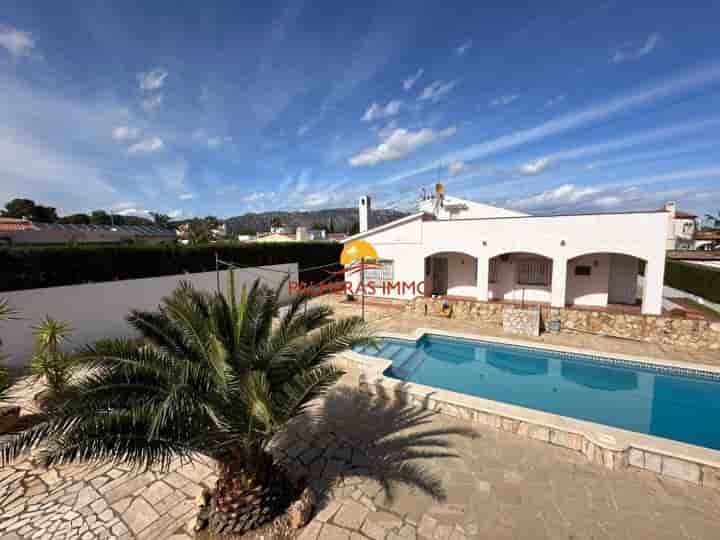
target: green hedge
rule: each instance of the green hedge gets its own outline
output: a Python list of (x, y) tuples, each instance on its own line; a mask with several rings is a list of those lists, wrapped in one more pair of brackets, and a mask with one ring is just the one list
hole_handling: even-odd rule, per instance
[(665, 284), (671, 287), (692, 293), (713, 302), (720, 302), (720, 271), (679, 262), (667, 261), (665, 271)]
[[(0, 291), (7, 291), (170, 275), (211, 271), (215, 270), (215, 253), (220, 259), (242, 266), (258, 266), (296, 262), (300, 269), (339, 262), (342, 244), (327, 242), (284, 242), (235, 245), (217, 245), (196, 247), (174, 246), (89, 246), (8, 248), (0, 249)], [(300, 280), (307, 282), (320, 282), (329, 276), (322, 270), (301, 273)]]

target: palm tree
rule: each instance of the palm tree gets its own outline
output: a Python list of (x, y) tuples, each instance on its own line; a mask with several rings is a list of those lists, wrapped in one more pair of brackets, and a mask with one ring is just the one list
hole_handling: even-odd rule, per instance
[(52, 404), (32, 419), (32, 425), (0, 445), (0, 467), (44, 442), (43, 457), (46, 465), (70, 462), (109, 462), (130, 464), (137, 468), (159, 467), (167, 469), (174, 459), (191, 460), (199, 454), (217, 461), (219, 478), (211, 503), (210, 529), (220, 533), (228, 519), (245, 519), (243, 527), (232, 526), (235, 533), (263, 524), (288, 504), (285, 477), (268, 452), (271, 440), (343, 374), (327, 360), (352, 345), (372, 341), (365, 325), (358, 317), (331, 321), (332, 311), (326, 306), (305, 306), (307, 296), (295, 296), (274, 326), (272, 321), (279, 313), (279, 288), (274, 291), (256, 281), (247, 292), (244, 287), (237, 300), (231, 272), (228, 295), (203, 293), (184, 283), (163, 301), (157, 312), (132, 311), (127, 320), (144, 337), (143, 343), (115, 339), (96, 344), (89, 350), (85, 375), (79, 375), (68, 387), (64, 399)]
[(31, 362), (31, 371), (38, 379), (43, 378), (47, 387), (47, 392), (38, 394), (44, 398), (56, 399), (64, 393), (69, 383), (76, 360), (75, 356), (61, 350), (63, 344), (69, 340), (72, 330), (68, 323), (46, 315), (40, 324), (32, 327), (36, 343), (36, 353)]

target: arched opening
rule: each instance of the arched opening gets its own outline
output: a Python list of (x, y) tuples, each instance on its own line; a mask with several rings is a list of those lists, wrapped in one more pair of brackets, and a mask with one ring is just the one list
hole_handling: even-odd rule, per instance
[(425, 281), (432, 286), (425, 288), (425, 296), (436, 295), (477, 298), (477, 258), (466, 253), (451, 251), (448, 252), (438, 252), (425, 257)]
[(641, 302), (638, 292), (638, 278), (641, 259), (630, 255), (615, 253), (591, 253), (581, 255), (568, 260), (566, 279), (566, 304), (570, 306), (582, 306), (605, 307), (609, 305), (640, 306)]
[(488, 273), (488, 301), (504, 301), (516, 303), (550, 303), (551, 299), (552, 274), (553, 264), (552, 259), (539, 254), (528, 252), (509, 252), (493, 257), (489, 260)]

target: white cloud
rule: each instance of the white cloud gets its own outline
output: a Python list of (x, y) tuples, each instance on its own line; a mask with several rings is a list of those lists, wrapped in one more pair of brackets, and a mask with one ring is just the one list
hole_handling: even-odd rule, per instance
[[(720, 125), (720, 118), (690, 122), (673, 126), (644, 131), (640, 133), (603, 142), (578, 147), (554, 153), (547, 156), (553, 162), (578, 159), (607, 153), (613, 151), (623, 150), (642, 145), (690, 134)], [(596, 167), (597, 163), (590, 168)], [(664, 152), (669, 151), (665, 148)]]
[(376, 131), (381, 138), (386, 138), (390, 136), (394, 130), (398, 127), (397, 121), (394, 119), (389, 122), (382, 128)]
[(546, 101), (545, 106), (547, 108), (553, 107), (561, 103), (566, 100), (566, 96), (565, 94), (561, 94), (553, 97)]
[(403, 81), (403, 90), (408, 91), (411, 89), (424, 73), (424, 71), (421, 67), (415, 74), (410, 76)]
[(640, 47), (635, 47), (632, 43), (626, 44), (611, 51), (609, 62), (616, 64), (622, 63), (629, 60), (635, 60), (643, 57), (653, 52), (657, 47), (661, 40), (661, 36), (657, 33), (651, 33)]
[(365, 166), (374, 166), (381, 162), (401, 159), (409, 155), (422, 146), (450, 137), (456, 133), (456, 127), (450, 127), (440, 131), (435, 131), (430, 128), (424, 128), (415, 132), (404, 129), (396, 129), (377, 146), (365, 150), (349, 159), (350, 165), (354, 167)]
[(465, 163), (461, 161), (455, 161), (448, 166), (448, 173), (452, 176), (456, 176), (464, 172), (467, 167)]
[(171, 211), (169, 211), (167, 215), (172, 219), (176, 219), (180, 218), (183, 214), (183, 211), (179, 209), (175, 209)]
[[(645, 161), (662, 159), (666, 159), (672, 156), (698, 152), (702, 150), (717, 148), (717, 143), (714, 141), (708, 141), (701, 143), (681, 146), (669, 145), (663, 149), (636, 153), (615, 158), (611, 158), (592, 162), (585, 165), (585, 168), (589, 170), (627, 164), (640, 161)], [(659, 140), (659, 137), (647, 137), (649, 141)], [(637, 138), (631, 137), (631, 142), (637, 142)], [(634, 145), (629, 144), (619, 148), (622, 149)], [(654, 133), (650, 132), (650, 136)], [(622, 138), (619, 142), (623, 142)]]
[(191, 193), (183, 193), (178, 196), (178, 198), (181, 200), (191, 200), (195, 198), (195, 194)]
[(457, 80), (447, 82), (440, 80), (438, 80), (425, 87), (418, 98), (420, 100), (429, 100), (435, 103), (442, 99), (447, 94), (454, 89), (458, 82)]
[(158, 137), (153, 137), (144, 139), (134, 144), (129, 147), (129, 153), (150, 153), (158, 151), (164, 149), (164, 144), (163, 140)]
[(489, 103), (490, 106), (505, 106), (510, 104), (517, 100), (520, 96), (517, 94), (512, 94), (508, 95), (503, 95), (491, 100)]
[(622, 112), (651, 103), (720, 81), (720, 63), (716, 63), (702, 69), (684, 73), (680, 76), (664, 80), (650, 87), (583, 109), (562, 115), (532, 127), (518, 130), (496, 138), (469, 146), (461, 150), (452, 152), (414, 169), (397, 174), (379, 181), (380, 185), (397, 182), (444, 166), (449, 162), (457, 160), (470, 161), (482, 158), (551, 136), (569, 131), (616, 115)]
[(122, 209), (113, 209), (111, 213), (124, 216), (134, 216), (148, 218), (150, 214), (150, 211), (146, 209), (125, 206), (121, 205), (116, 205), (116, 208), (119, 207)]
[(462, 44), (455, 49), (455, 51), (456, 55), (461, 56), (465, 54), (472, 46), (473, 44), (472, 40), (468, 40)]
[(6, 49), (9, 53), (15, 57), (30, 56), (35, 46), (35, 42), (30, 33), (5, 25), (0, 25), (0, 46)]
[(647, 39), (641, 48), (637, 52), (637, 56), (640, 57), (647, 55), (654, 51), (658, 45), (661, 39), (659, 34), (654, 33), (649, 35)]
[(160, 68), (156, 68), (146, 72), (140, 73), (136, 76), (139, 82), (139, 86), (141, 90), (146, 91), (156, 90), (162, 88), (168, 74), (167, 70)]
[(623, 201), (620, 197), (609, 195), (610, 196), (605, 196), (597, 198), (594, 202), (597, 206), (606, 207), (614, 207), (619, 205)]
[(552, 208), (571, 204), (575, 204), (596, 194), (600, 191), (592, 187), (587, 187), (577, 186), (573, 184), (565, 184), (553, 189), (549, 190), (533, 196), (519, 199), (513, 201), (513, 206), (520, 208), (532, 209), (537, 208)]
[(402, 101), (398, 100), (392, 100), (384, 106), (374, 102), (365, 112), (361, 120), (364, 122), (369, 122), (388, 117), (393, 116), (399, 113), (402, 106)]
[(118, 140), (129, 140), (136, 139), (140, 134), (140, 129), (132, 127), (124, 126), (117, 126), (112, 131), (112, 135), (113, 139)]
[(522, 165), (520, 168), (520, 172), (525, 175), (529, 176), (536, 175), (541, 173), (548, 168), (551, 164), (551, 160), (547, 157), (543, 157), (535, 160)]
[(225, 141), (226, 143), (226, 139), (230, 139), (231, 140), (230, 138), (225, 138), (217, 136), (213, 137), (208, 137), (207, 142), (208, 147), (212, 148), (216, 148), (221, 146)]
[(148, 97), (142, 100), (141, 105), (143, 109), (147, 112), (153, 111), (161, 106), (163, 102), (164, 98), (163, 93), (158, 93), (158, 94)]
[(323, 205), (328, 203), (331, 198), (330, 194), (323, 192), (319, 192), (317, 193), (312, 193), (305, 196), (303, 202), (305, 207), (315, 207)]
[(242, 198), (241, 197), (241, 202), (246, 203), (254, 203), (264, 199), (267, 195), (263, 192), (254, 192)]

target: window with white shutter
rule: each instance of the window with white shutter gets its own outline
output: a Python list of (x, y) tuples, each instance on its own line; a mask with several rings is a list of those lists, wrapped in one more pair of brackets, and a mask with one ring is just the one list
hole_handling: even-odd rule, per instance
[(548, 286), (550, 283), (550, 261), (538, 259), (519, 260), (518, 267), (518, 276), (517, 283), (521, 285), (535, 285)]
[(377, 284), (394, 281), (394, 260), (378, 260), (375, 264), (379, 265), (379, 268), (369, 268), (365, 270), (365, 282), (373, 282)]

